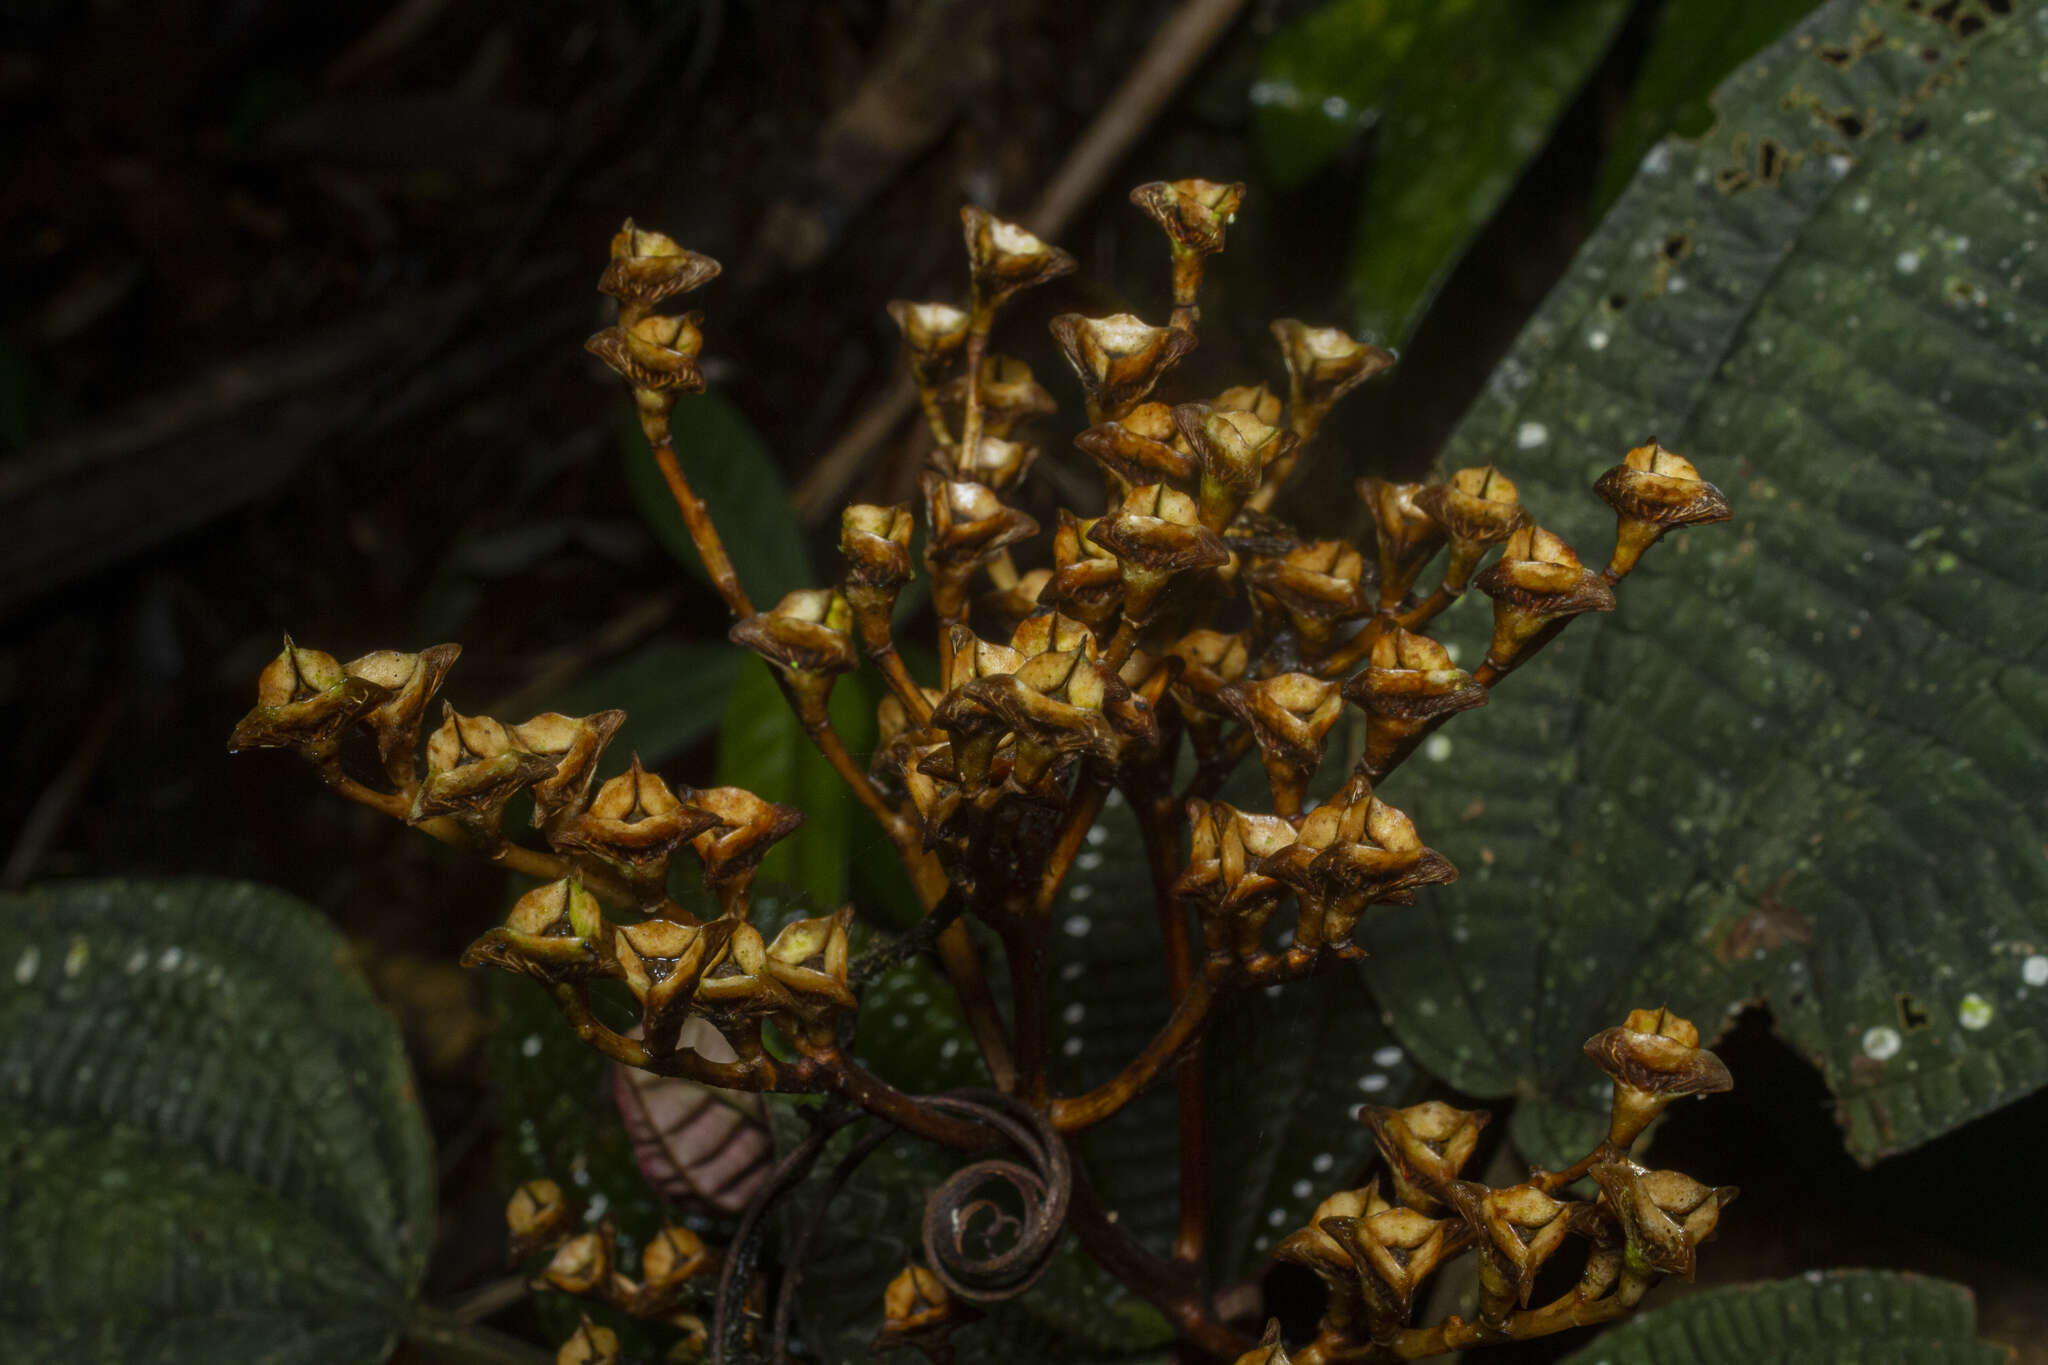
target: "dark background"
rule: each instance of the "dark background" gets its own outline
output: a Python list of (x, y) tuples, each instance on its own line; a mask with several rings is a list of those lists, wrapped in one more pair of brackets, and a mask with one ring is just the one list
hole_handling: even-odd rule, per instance
[[(448, 1297), (502, 1273), (482, 1010), (454, 955), (503, 909), (500, 875), (327, 795), (289, 759), (225, 756), (222, 743), (284, 629), (340, 656), (456, 638), (466, 650), (449, 695), (479, 711), (657, 639), (722, 634), (723, 612), (643, 530), (620, 474), (623, 394), (580, 343), (609, 318), (594, 285), (610, 234), (627, 213), (726, 263), (725, 277), (690, 301), (707, 312), (706, 372), (764, 436), (793, 488), (814, 489), (816, 460), (894, 376), (898, 349), (884, 301), (960, 294), (959, 202), (1023, 214), (1175, 6), (1167, 3), (609, 3), (557, 6), (406, 0), (382, 8), (247, 0), (82, 4), (14, 1), (0, 10), (0, 88), (9, 172), (0, 185), (6, 328), (0, 342), (0, 738), (10, 779), (0, 791), (4, 881), (109, 873), (234, 875), (279, 884), (332, 912), (407, 1027), (441, 1149), (446, 1224), (428, 1290)], [(1841, 1154), (1823, 1085), (1753, 1018), (1721, 1047), (1741, 1088), (1670, 1122), (1659, 1158), (1745, 1191), (1702, 1269), (1713, 1282), (1855, 1263), (1926, 1269), (1976, 1286), (1987, 1330), (2048, 1360), (2039, 1098), (1864, 1175)], [(1123, 201), (1129, 184), (1189, 174), (1251, 182), (1246, 211), (1205, 297), (1203, 348), (1187, 367), (1197, 388), (1279, 376), (1263, 323), (1278, 313), (1342, 324), (1341, 271), (1371, 137), (1307, 185), (1283, 194), (1265, 183), (1247, 140), (1248, 91), (1262, 37), (1310, 4), (1254, 0), (1059, 240), (1082, 259), (1081, 274), (1018, 305), (999, 339), (1071, 403), (1042, 321), (1059, 310), (1165, 312), (1165, 266), (1154, 229)], [(1394, 378), (1347, 405), (1325, 439), (1359, 468), (1419, 472), (1591, 224), (1588, 199), (1657, 8), (1645, 5), (1413, 339)], [(921, 453), (907, 424), (873, 449), (849, 492), (877, 501), (903, 496)], [(1333, 530), (1346, 514), (1312, 504), (1296, 512)]]

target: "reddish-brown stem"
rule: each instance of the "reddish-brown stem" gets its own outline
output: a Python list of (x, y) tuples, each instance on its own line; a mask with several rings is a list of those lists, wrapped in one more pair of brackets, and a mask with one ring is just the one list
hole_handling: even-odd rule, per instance
[[(1186, 913), (1174, 888), (1178, 878), (1178, 839), (1180, 805), (1168, 792), (1150, 796), (1127, 792), (1137, 815), (1146, 852), (1168, 977), (1170, 1002), (1176, 1008), (1194, 986), (1195, 964)], [(1186, 1048), (1176, 1073), (1179, 1151), (1179, 1222), (1173, 1249), (1175, 1260), (1197, 1265), (1202, 1261), (1205, 1241), (1208, 1187), (1206, 1092), (1200, 1034)]]
[(712, 520), (707, 506), (690, 485), (677, 460), (670, 435), (667, 412), (663, 410), (657, 423), (644, 415), (657, 464), (710, 577), (734, 618), (743, 618), (754, 614), (753, 604), (744, 590)]
[(1060, 889), (1100, 812), (1109, 790), (1107, 783), (1084, 778), (1078, 786), (1069, 805), (1064, 822), (1047, 857), (1033, 906), (1034, 913), (1041, 921), (1049, 913)]
[(1080, 1096), (1055, 1099), (1048, 1110), (1054, 1126), (1062, 1132), (1076, 1132), (1108, 1119), (1154, 1080), (1166, 1066), (1180, 1060), (1187, 1048), (1197, 1040), (1217, 996), (1217, 987), (1205, 976), (1196, 978), (1166, 1023), (1141, 1053), (1106, 1083)]
[(957, 1150), (976, 1151), (994, 1145), (995, 1135), (979, 1124), (930, 1109), (829, 1047), (788, 1068), (796, 1076), (811, 1083), (802, 1089), (831, 1089), (907, 1132)]

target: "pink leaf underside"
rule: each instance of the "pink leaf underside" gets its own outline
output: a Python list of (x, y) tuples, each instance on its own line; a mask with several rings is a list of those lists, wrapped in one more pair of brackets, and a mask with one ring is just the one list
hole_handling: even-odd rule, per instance
[[(760, 1116), (757, 1097), (714, 1089), (686, 1079), (658, 1076), (630, 1067), (614, 1066), (614, 1095), (643, 1176), (664, 1198), (675, 1201), (698, 1200), (727, 1213), (742, 1209), (769, 1172), (774, 1157), (770, 1137)], [(682, 1041), (715, 1060), (729, 1060), (732, 1055), (722, 1036), (703, 1024), (707, 1037), (690, 1033), (704, 1021), (691, 1019)]]

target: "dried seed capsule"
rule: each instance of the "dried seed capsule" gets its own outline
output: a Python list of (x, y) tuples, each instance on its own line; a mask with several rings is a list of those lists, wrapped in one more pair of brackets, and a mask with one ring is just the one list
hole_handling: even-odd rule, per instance
[(628, 325), (616, 325), (597, 332), (584, 345), (638, 391), (665, 394), (701, 393), (705, 381), (696, 359), (702, 347), (701, 314), (695, 312), (676, 316), (651, 314)]
[(610, 259), (598, 285), (599, 291), (637, 308), (649, 308), (673, 296), (694, 290), (716, 277), (723, 268), (716, 260), (686, 249), (664, 234), (638, 228), (629, 218), (610, 243)]
[(1273, 321), (1269, 327), (1278, 341), (1290, 381), (1289, 409), (1292, 428), (1305, 442), (1313, 435), (1336, 402), (1358, 385), (1391, 367), (1398, 359), (1393, 352), (1368, 342), (1362, 342), (1335, 328), (1312, 328), (1297, 319), (1287, 318)]
[(419, 734), (426, 708), (462, 650), (458, 644), (435, 645), (416, 654), (379, 650), (345, 664), (345, 672), (387, 690), (388, 698), (359, 719), (375, 735), (381, 760), (393, 784), (401, 790), (409, 789), (415, 777)]
[(1413, 1310), (1415, 1294), (1445, 1260), (1450, 1223), (1409, 1208), (1394, 1208), (1363, 1218), (1331, 1218), (1321, 1226), (1345, 1250), (1355, 1265), (1369, 1336), (1384, 1342), (1404, 1326)]
[(968, 335), (970, 319), (966, 311), (945, 303), (892, 300), (885, 309), (901, 331), (913, 366), (928, 381), (960, 350)]
[(1631, 571), (1646, 550), (1670, 530), (1728, 520), (1733, 514), (1721, 490), (1700, 478), (1695, 467), (1683, 457), (1652, 440), (1627, 452), (1624, 463), (1605, 472), (1593, 487), (1597, 495), (1615, 509), (1618, 519), (1617, 542), (1604, 578), (1611, 584)]
[(552, 771), (532, 784), (533, 825), (540, 828), (560, 814), (580, 809), (585, 804), (597, 773), (597, 764), (606, 746), (627, 717), (623, 710), (611, 710), (576, 719), (556, 713), (544, 713), (506, 730), (516, 748), (554, 761)]
[(870, 1348), (877, 1358), (890, 1351), (910, 1348), (917, 1349), (936, 1365), (950, 1365), (954, 1357), (947, 1339), (955, 1328), (980, 1316), (978, 1310), (954, 1300), (936, 1274), (924, 1267), (912, 1265), (899, 1272), (886, 1287), (883, 1298), (884, 1321)]
[(1071, 273), (1076, 264), (1072, 255), (1050, 245), (1017, 224), (1000, 220), (977, 206), (967, 205), (960, 209), (972, 281), (977, 301), (988, 310), (1000, 307), (1013, 293)]
[(1246, 185), (1240, 182), (1225, 183), (1192, 178), (1169, 182), (1149, 182), (1131, 190), (1129, 200), (1155, 220), (1168, 235), (1175, 250), (1203, 256), (1224, 250), (1227, 229), (1241, 207)]
[(1363, 582), (1364, 562), (1358, 551), (1346, 542), (1331, 540), (1296, 546), (1280, 557), (1263, 559), (1245, 575), (1249, 584), (1284, 611), (1309, 659), (1322, 657), (1338, 624), (1372, 612)]
[(1293, 843), (1298, 835), (1292, 825), (1280, 816), (1241, 812), (1219, 802), (1210, 808), (1209, 818), (1216, 831), (1216, 886), (1219, 892), (1204, 917), (1205, 937), (1212, 953), (1226, 950), (1247, 966), (1261, 965), (1269, 958), (1263, 944), (1264, 926), (1288, 890), (1286, 884), (1262, 872), (1264, 863)]
[(1122, 567), (1115, 556), (1097, 547), (1091, 536), (1097, 519), (1081, 519), (1062, 507), (1053, 542), (1054, 570), (1043, 599), (1063, 612), (1099, 630), (1115, 618), (1120, 608), (1123, 590)]
[(1274, 1248), (1273, 1257), (1314, 1270), (1329, 1285), (1349, 1290), (1353, 1287), (1347, 1283), (1355, 1273), (1354, 1264), (1342, 1244), (1322, 1227), (1326, 1220), (1341, 1218), (1368, 1218), (1393, 1207), (1380, 1194), (1379, 1177), (1375, 1176), (1365, 1187), (1334, 1193), (1320, 1202), (1305, 1226), (1292, 1233)]
[(716, 824), (693, 837), (693, 846), (704, 866), (704, 881), (715, 888), (737, 883), (742, 888), (772, 846), (804, 823), (802, 810), (769, 802), (739, 787), (718, 787), (696, 791), (690, 804), (716, 817)]
[(1369, 477), (1358, 480), (1357, 491), (1371, 514), (1375, 528), (1380, 590), (1379, 606), (1390, 612), (1399, 608), (1423, 568), (1444, 543), (1444, 530), (1416, 500), (1424, 490), (1423, 484), (1395, 482)]
[(730, 628), (729, 639), (749, 649), (773, 666), (805, 706), (818, 710), (825, 706), (835, 677), (858, 668), (860, 657), (852, 636), (853, 612), (846, 598), (832, 589), (808, 589), (788, 593), (774, 608), (739, 620)]
[(1233, 1365), (1291, 1365), (1291, 1360), (1284, 1348), (1278, 1320), (1269, 1320), (1256, 1348), (1239, 1356)]
[(504, 924), (485, 932), (467, 947), (460, 962), (467, 968), (482, 965), (533, 976), (548, 983), (589, 978), (601, 972), (607, 955), (607, 926), (596, 899), (574, 878), (565, 878), (528, 891), (512, 907)]
[(662, 898), (670, 860), (676, 847), (719, 823), (716, 816), (679, 798), (659, 775), (644, 771), (636, 754), (629, 771), (605, 782), (586, 811), (566, 822), (549, 837), (556, 848), (590, 853), (624, 875), (649, 900)]
[(957, 449), (951, 452), (953, 459), (946, 472), (962, 480), (983, 484), (999, 492), (1008, 492), (1019, 484), (1039, 457), (1039, 446), (1003, 439), (992, 426), (977, 438), (974, 450)]
[(1699, 1047), (1700, 1033), (1692, 1023), (1665, 1010), (1633, 1010), (1625, 1025), (1598, 1033), (1584, 1044), (1584, 1053), (1615, 1081), (1609, 1142), (1624, 1150), (1658, 1114), (1678, 1097), (1723, 1092), (1734, 1088), (1728, 1069), (1715, 1054)]
[(1457, 869), (1439, 853), (1423, 845), (1409, 816), (1368, 793), (1342, 809), (1339, 836), (1311, 865), (1311, 876), (1322, 883), (1329, 908), (1326, 934), (1332, 943), (1347, 939), (1363, 906), (1376, 903), (1413, 904), (1413, 891), (1427, 885), (1447, 884), (1457, 879)]
[(743, 1018), (796, 1012), (797, 1001), (770, 969), (764, 941), (758, 930), (743, 921), (728, 921), (731, 925), (728, 951), (723, 961), (706, 971), (698, 984), (698, 998), (704, 1008), (731, 1018)]
[(317, 761), (332, 757), (346, 728), (387, 702), (392, 691), (375, 681), (348, 673), (330, 654), (298, 647), (287, 633), (282, 651), (259, 675), (257, 705), (238, 722), (227, 745), (231, 753), (249, 749), (290, 747)]
[(1175, 423), (1202, 464), (1198, 496), (1203, 525), (1220, 534), (1260, 485), (1270, 467), (1292, 454), (1300, 439), (1292, 432), (1264, 422), (1256, 413), (1239, 409), (1220, 409), (1206, 403), (1184, 403), (1171, 410)]
[(613, 1240), (610, 1226), (606, 1225), (597, 1230), (581, 1234), (568, 1240), (558, 1247), (549, 1263), (532, 1283), (534, 1289), (554, 1289), (573, 1294), (591, 1293), (610, 1286), (613, 1264)]
[(928, 534), (924, 560), (931, 575), (936, 610), (944, 621), (958, 621), (964, 616), (966, 579), (973, 569), (1003, 549), (1038, 533), (1038, 523), (1025, 513), (1007, 505), (988, 487), (979, 483), (948, 479), (928, 471), (920, 480), (926, 506)]
[(1697, 1248), (1715, 1229), (1720, 1212), (1740, 1193), (1735, 1187), (1709, 1187), (1680, 1172), (1671, 1170), (1652, 1171), (1624, 1158), (1593, 1164), (1589, 1172), (1602, 1191), (1603, 1201), (1617, 1218), (1626, 1238), (1625, 1273), (1678, 1275), (1691, 1281), (1695, 1269)]
[(443, 814), (455, 816), (483, 838), (497, 838), (505, 804), (521, 789), (554, 771), (556, 759), (522, 749), (508, 728), (491, 717), (462, 716), (444, 702), (444, 723), (430, 736), (426, 746), (427, 774), (419, 786), (408, 819), (414, 823)]
[(1360, 768), (1374, 782), (1398, 765), (1427, 735), (1451, 715), (1485, 704), (1489, 694), (1470, 674), (1453, 666), (1445, 647), (1430, 638), (1389, 625), (1375, 641), (1369, 666), (1345, 682), (1342, 694), (1368, 713), (1367, 740)]
[(1149, 325), (1128, 312), (1095, 319), (1072, 313), (1057, 315), (1048, 326), (1085, 390), (1091, 413), (1115, 414), (1144, 400), (1161, 377), (1196, 344), (1191, 332)]
[(1484, 668), (1489, 685), (1528, 658), (1579, 613), (1612, 611), (1616, 601), (1603, 577), (1585, 568), (1571, 548), (1550, 532), (1532, 524), (1516, 530), (1507, 541), (1501, 559), (1477, 576), (1475, 586), (1494, 600), (1494, 628)]
[(563, 1238), (575, 1223), (575, 1211), (568, 1202), (560, 1186), (552, 1180), (538, 1179), (526, 1182), (517, 1188), (507, 1203), (505, 1217), (511, 1241), (510, 1257), (515, 1264), (534, 1252)]
[(642, 1255), (642, 1281), (647, 1288), (664, 1290), (717, 1270), (720, 1264), (718, 1256), (709, 1250), (700, 1236), (689, 1228), (668, 1223), (647, 1243)]
[(1116, 557), (1122, 578), (1124, 615), (1137, 625), (1148, 624), (1169, 581), (1177, 574), (1228, 563), (1229, 553), (1218, 536), (1199, 521), (1194, 500), (1161, 484), (1133, 488), (1116, 513), (1096, 520), (1088, 529), (1087, 538)]
[(1035, 614), (1019, 623), (1012, 635), (1008, 646), (1026, 659), (1045, 653), (1079, 651), (1092, 661), (1098, 656), (1098, 643), (1095, 634), (1085, 623), (1056, 611)]
[(733, 922), (723, 919), (700, 925), (655, 918), (618, 929), (614, 947), (622, 978), (642, 1007), (644, 1031), (650, 1040), (671, 1038), (688, 1011), (702, 976), (725, 960)]
[(622, 1347), (618, 1335), (612, 1329), (594, 1324), (586, 1314), (581, 1319), (578, 1329), (559, 1349), (556, 1358), (556, 1365), (619, 1365), (623, 1358)]
[(1495, 1190), (1474, 1182), (1454, 1181), (1445, 1189), (1450, 1203), (1465, 1220), (1478, 1242), (1482, 1320), (1497, 1327), (1515, 1307), (1527, 1307), (1540, 1268), (1563, 1244), (1570, 1231), (1573, 1204), (1557, 1200), (1538, 1186), (1527, 1184)]
[(1438, 1209), (1449, 1186), (1472, 1155), (1480, 1132), (1491, 1118), (1487, 1111), (1463, 1111), (1438, 1100), (1400, 1109), (1365, 1106), (1361, 1113), (1392, 1175), (1397, 1199), (1413, 1208), (1425, 1211)]
[(1281, 399), (1264, 384), (1246, 386), (1234, 386), (1227, 389), (1213, 400), (1212, 406), (1220, 411), (1242, 411), (1252, 414), (1269, 426), (1279, 426), (1285, 415), (1285, 408)]
[(1276, 812), (1289, 817), (1299, 810), (1306, 784), (1321, 764), (1324, 740), (1343, 709), (1338, 684), (1296, 671), (1258, 680), (1240, 680), (1219, 691), (1218, 699), (1253, 732), (1273, 791)]
[(1514, 483), (1492, 466), (1459, 469), (1445, 483), (1428, 485), (1415, 495), (1414, 502), (1442, 527), (1451, 547), (1442, 591), (1450, 597), (1462, 593), (1487, 549), (1506, 540), (1531, 519), (1520, 503)]
[(850, 904), (828, 916), (796, 920), (784, 926), (766, 950), (767, 967), (771, 974), (798, 997), (799, 1001), (820, 1008), (856, 1009), (859, 1002), (848, 987), (849, 944), (848, 929), (855, 912)]

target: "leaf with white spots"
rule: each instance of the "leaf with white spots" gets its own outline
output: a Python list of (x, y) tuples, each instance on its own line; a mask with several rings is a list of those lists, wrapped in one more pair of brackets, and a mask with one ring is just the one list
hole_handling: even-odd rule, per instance
[(1613, 524), (1587, 490), (1599, 472), (1652, 430), (1725, 488), (1735, 521), (1672, 538), (1621, 589), (1614, 614), (1580, 621), (1485, 708), (1455, 720), (1448, 762), (1409, 762), (1385, 791), (1463, 871), (1463, 880), (1367, 921), (1368, 974), (1417, 1059), (1470, 1093), (1523, 1095), (1514, 1131), (1535, 1159), (1555, 1159), (1599, 1121), (1601, 1079), (1577, 1054), (1582, 1040), (1639, 1006), (1669, 1005), (1714, 1032), (1747, 1001), (1764, 999), (1780, 1032), (1826, 1073), (1851, 1152), (1866, 1161), (1913, 1146), (2048, 1082), (2048, 273), (2040, 248), (2048, 222), (2048, 4), (2027, 0), (1973, 34), (1978, 7), (1957, 11), (1953, 28), (1906, 5), (1832, 0), (1730, 79), (1717, 98), (1721, 123), (1699, 143), (1664, 142), (1525, 332), (1444, 454), (1445, 468), (1499, 461), (1539, 518), (1595, 559)]
[(1864, 1270), (1816, 1271), (1781, 1281), (1727, 1286), (1690, 1295), (1615, 1326), (1566, 1361), (1566, 1365), (1812, 1365), (1880, 1360), (1896, 1365), (2003, 1365), (2013, 1357), (2009, 1349), (1977, 1340), (1972, 1294), (1962, 1286), (1906, 1274)]
[(285, 894), (242, 883), (197, 880), (168, 882), (76, 882), (0, 898), (0, 956), (9, 984), (0, 994), (0, 1158), (0, 1359), (27, 1365), (88, 1360), (328, 1362), (380, 1362), (395, 1344), (419, 1289), (434, 1228), (433, 1161), (396, 1028), (349, 965), (345, 945), (317, 913)]

